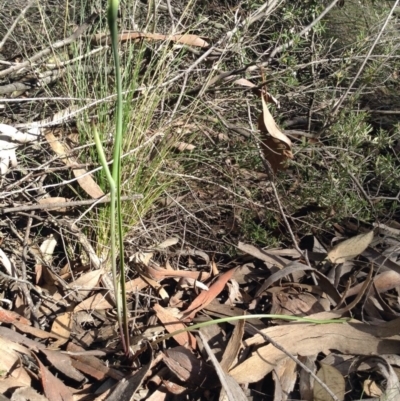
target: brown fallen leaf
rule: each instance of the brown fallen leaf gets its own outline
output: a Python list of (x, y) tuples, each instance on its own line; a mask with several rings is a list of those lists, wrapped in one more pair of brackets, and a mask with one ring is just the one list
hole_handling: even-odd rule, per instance
[(242, 346), (242, 339), (244, 334), (245, 320), (239, 320), (235, 327), (227, 345), (223, 354), (222, 359), (220, 363), (221, 367), (224, 371), (224, 372), (228, 372), (235, 361), (237, 357)]
[(52, 325), (51, 330), (52, 333), (57, 335), (58, 337), (57, 341), (48, 348), (53, 349), (57, 349), (64, 344), (69, 340), (71, 334), (72, 322), (72, 312), (66, 312), (58, 316), (57, 316)]
[(0, 322), (9, 324), (10, 323), (19, 322), (26, 325), (31, 325), (31, 323), (29, 320), (15, 312), (4, 309), (0, 307)]
[(140, 277), (131, 280), (126, 282), (126, 292), (129, 293), (134, 292), (138, 292), (149, 286), (149, 284), (144, 280)]
[(59, 352), (61, 351), (56, 351), (45, 349), (41, 349), (41, 351), (46, 357), (50, 364), (69, 378), (78, 382), (82, 382), (85, 380), (85, 376), (83, 375), (76, 369), (72, 365), (72, 363), (69, 355)]
[[(43, 198), (37, 201), (41, 205), (51, 205), (55, 204), (64, 203), (68, 201), (65, 197), (52, 197), (50, 198)], [(66, 212), (68, 208), (64, 207), (60, 207), (62, 208), (52, 209), (52, 211), (61, 212)]]
[[(343, 401), (345, 394), (345, 382), (344, 378), (340, 372), (334, 367), (326, 364), (321, 363), (321, 366), (317, 373), (317, 377), (321, 379), (327, 386), (336, 396), (338, 400)], [(314, 384), (313, 395), (313, 401), (332, 401), (332, 398), (329, 394), (316, 380)]]
[[(300, 369), (299, 376), (299, 388), (301, 400), (308, 401), (313, 401), (313, 389), (314, 379), (305, 369)], [(316, 366), (315, 362), (317, 358), (317, 355), (307, 356), (303, 356), (299, 355), (298, 358), (312, 373), (316, 374)]]
[[(23, 388), (28, 384), (25, 384), (17, 379), (11, 376), (7, 376), (9, 377), (0, 377), (0, 394), (4, 394), (12, 389), (16, 389), (21, 387)], [(0, 401), (4, 401), (2, 400), (0, 400)]]
[(79, 168), (73, 168), (77, 163), (76, 159), (68, 155), (68, 150), (55, 136), (52, 131), (53, 130), (48, 129), (45, 133), (45, 137), (53, 151), (58, 155), (65, 164), (73, 169), (73, 173), (82, 189), (90, 196), (94, 199), (104, 196), (104, 193), (92, 177), (85, 169)]
[(113, 308), (113, 305), (106, 299), (105, 295), (101, 293), (97, 293), (78, 304), (74, 309), (75, 313), (80, 311), (83, 310), (87, 310), (89, 311), (94, 310), (104, 310)]
[(374, 237), (374, 231), (369, 231), (371, 232), (361, 234), (343, 241), (336, 245), (329, 251), (327, 256), (329, 260), (333, 263), (343, 263), (356, 257), (364, 252), (372, 241)]
[(39, 393), (31, 387), (21, 387), (14, 391), (12, 396), (11, 401), (48, 401), (48, 399)]
[(261, 133), (261, 147), (264, 157), (270, 164), (274, 172), (284, 169), (286, 161), (293, 158), (293, 155), (291, 151), (291, 141), (286, 135), (279, 130), (272, 115), (269, 110), (267, 102), (272, 102), (266, 93), (262, 92), (261, 98), (262, 102), (262, 113), (258, 119), (258, 127)]
[(224, 288), (226, 284), (232, 277), (236, 269), (231, 269), (223, 274), (210, 286), (208, 291), (203, 291), (198, 295), (187, 309), (183, 314), (183, 320), (192, 320), (196, 314), (198, 312), (209, 304), (221, 293)]
[[(383, 333), (388, 334), (392, 329), (377, 327), (354, 321), (349, 323), (320, 325), (306, 324), (290, 324), (263, 329), (263, 332), (273, 339), (287, 351), (295, 355), (300, 354), (304, 356), (317, 354), (321, 352), (328, 353), (332, 350), (336, 350), (344, 354), (361, 355), (368, 355), (372, 353), (387, 354), (400, 352), (400, 335), (392, 335), (389, 339), (379, 338)], [(245, 361), (229, 372), (239, 383), (250, 383), (259, 381), (274, 369), (276, 364), (287, 355), (277, 349), (273, 345), (269, 344), (258, 349)], [(245, 341), (245, 345), (249, 346), (259, 344), (264, 342), (261, 336), (257, 335)]]
[[(4, 327), (0, 327), (0, 338), (9, 339), (7, 340), (13, 341), (21, 345), (23, 345), (32, 350), (37, 350), (46, 346), (39, 342), (33, 340), (9, 328)], [(32, 326), (21, 325), (22, 328), (29, 328)], [(14, 325), (16, 328), (19, 323), (20, 322), (13, 322)], [(48, 335), (46, 338), (53, 337)], [(25, 330), (20, 330), (23, 332)], [(41, 329), (36, 329), (39, 330)]]
[(306, 293), (299, 293), (288, 288), (276, 293), (272, 293), (272, 307), (270, 313), (273, 314), (284, 314), (298, 316), (306, 316), (311, 314), (325, 311), (325, 310), (319, 301), (312, 294)]
[[(62, 337), (55, 333), (42, 330), (38, 328), (20, 323), (21, 322), (13, 322), (13, 325), (20, 331), (26, 334), (30, 334), (36, 337), (43, 339), (48, 339), (50, 338), (58, 340), (62, 340)], [(34, 346), (38, 346), (37, 342)]]
[(265, 262), (268, 267), (276, 266), (281, 269), (289, 264), (290, 260), (281, 257), (259, 248), (251, 244), (247, 244), (239, 241), (237, 248), (243, 252), (255, 257), (256, 258)]
[(38, 357), (34, 353), (40, 372), (41, 380), (44, 392), (49, 401), (74, 401), (73, 395), (70, 389), (59, 379), (52, 374), (41, 362)]
[[(128, 32), (118, 35), (118, 41), (123, 42), (130, 40), (148, 39), (151, 40), (169, 40), (173, 41), (177, 43), (188, 45), (188, 46), (205, 47), (210, 46), (207, 42), (196, 35), (189, 34), (181, 35), (166, 35), (154, 33), (134, 32)], [(111, 40), (108, 34), (95, 34), (93, 41), (96, 44), (105, 44)]]
[(205, 363), (202, 359), (198, 359), (189, 349), (180, 346), (164, 351), (163, 361), (168, 367), (181, 381), (203, 387), (213, 387), (218, 385), (218, 379), (212, 367)]
[(107, 376), (117, 380), (121, 380), (125, 375), (115, 369), (109, 367), (104, 364), (101, 360), (94, 356), (88, 355), (77, 355), (77, 353), (84, 351), (84, 348), (70, 342), (69, 342), (67, 346), (67, 351), (73, 353), (71, 356), (71, 362), (74, 367), (82, 372), (87, 374), (93, 377), (98, 380), (104, 380)]
[[(158, 304), (155, 304), (153, 309), (156, 313), (158, 318), (164, 325), (166, 329), (169, 333), (186, 328), (185, 324), (181, 322), (178, 322), (176, 317), (169, 312), (169, 311)], [(181, 346), (188, 346), (192, 349), (196, 349), (196, 345), (197, 346), (195, 337), (189, 332), (187, 332), (178, 334), (173, 337)]]
[(166, 269), (161, 267), (154, 263), (150, 263), (144, 267), (145, 272), (153, 279), (159, 281), (168, 278), (188, 278), (198, 280), (207, 280), (211, 275), (207, 272), (190, 271), (180, 270)]
[(19, 368), (18, 366), (20, 361), (20, 353), (26, 355), (31, 355), (28, 349), (21, 345), (0, 336), (0, 371), (16, 379), (24, 386), (30, 386), (31, 382), (31, 378), (23, 367)]
[[(400, 286), (400, 274), (394, 271), (390, 270), (379, 274), (374, 277), (373, 282), (376, 289), (379, 293), (385, 292), (390, 290), (396, 287)], [(364, 284), (365, 283), (360, 283), (349, 289), (350, 290), (346, 293), (346, 297), (353, 296), (359, 294)], [(372, 287), (369, 292), (369, 293), (373, 292)]]
[(87, 297), (93, 289), (99, 282), (102, 274), (104, 274), (104, 269), (97, 269), (84, 274), (70, 284), (70, 287), (74, 289), (79, 291), (79, 294), (83, 297)]
[(275, 388), (274, 401), (287, 401), (291, 392), (292, 392), (296, 383), (297, 377), (297, 364), (292, 358), (286, 357), (280, 361), (276, 367), (273, 372), (273, 379), (275, 383)]

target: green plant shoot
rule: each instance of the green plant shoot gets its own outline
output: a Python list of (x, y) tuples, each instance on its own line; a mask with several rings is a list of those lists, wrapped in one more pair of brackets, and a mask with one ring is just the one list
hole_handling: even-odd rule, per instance
[[(116, 92), (117, 92), (116, 111), (115, 117), (116, 123), (114, 141), (112, 173), (109, 169), (104, 150), (100, 139), (97, 130), (94, 129), (95, 140), (98, 154), (110, 186), (110, 207), (111, 259), (113, 282), (114, 287), (118, 320), (123, 347), (126, 355), (130, 353), (129, 342), (128, 317), (125, 284), (124, 256), (121, 202), (121, 155), (123, 128), (123, 109), (122, 82), (118, 51), (118, 31), (117, 20), (119, 0), (109, 0), (107, 14), (108, 22), (111, 38), (112, 50), (115, 68)], [(118, 238), (118, 242), (120, 269), (120, 273), (117, 272), (117, 247), (116, 238)]]

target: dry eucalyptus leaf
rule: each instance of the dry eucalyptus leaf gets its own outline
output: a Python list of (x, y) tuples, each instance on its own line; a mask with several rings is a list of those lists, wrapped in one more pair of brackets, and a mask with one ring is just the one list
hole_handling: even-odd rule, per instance
[(179, 242), (179, 238), (175, 237), (171, 237), (160, 243), (155, 247), (158, 249), (165, 249), (177, 244)]
[(89, 293), (94, 289), (92, 288), (96, 287), (99, 282), (101, 275), (105, 273), (103, 269), (97, 269), (99, 270), (94, 270), (87, 273), (81, 276), (70, 285), (72, 289), (73, 288), (79, 291), (80, 295), (85, 297), (89, 295)]
[(52, 325), (51, 332), (55, 334), (60, 338), (53, 344), (48, 348), (56, 349), (68, 341), (71, 333), (72, 323), (72, 312), (66, 312), (61, 315), (57, 316)]
[[(381, 327), (368, 325), (356, 321), (349, 323), (341, 323), (319, 325), (309, 324), (293, 324), (273, 327), (261, 330), (273, 339), (287, 351), (293, 354), (307, 356), (322, 352), (327, 354), (334, 350), (344, 354), (359, 355), (369, 355), (373, 353), (400, 353), (400, 335), (392, 335), (393, 328), (383, 331)], [(259, 348), (246, 360), (229, 372), (240, 383), (250, 383), (259, 381), (272, 371), (280, 360), (287, 355), (275, 348), (271, 343)], [(256, 335), (244, 342), (247, 347), (265, 342), (260, 335)], [(389, 335), (390, 339), (379, 338), (384, 333)]]
[(373, 231), (369, 231), (371, 232), (361, 234), (343, 241), (338, 244), (333, 248), (329, 251), (327, 256), (329, 260), (333, 263), (343, 263), (346, 261), (354, 258), (361, 254), (369, 245), (372, 242), (374, 235)]
[[(317, 373), (317, 377), (323, 381), (327, 386), (336, 396), (340, 401), (344, 401), (345, 391), (345, 381), (341, 373), (337, 369), (332, 366), (325, 364), (321, 364), (321, 367)], [(332, 401), (332, 398), (329, 394), (321, 385), (321, 384), (316, 381), (315, 380), (314, 385), (313, 397), (314, 401)]]
[(274, 172), (285, 168), (285, 163), (288, 159), (292, 159), (293, 155), (291, 151), (291, 142), (289, 138), (279, 130), (273, 117), (269, 110), (267, 103), (271, 101), (267, 94), (263, 93), (261, 97), (263, 110), (258, 119), (258, 127), (261, 132), (261, 148), (266, 159), (270, 164)]
[(278, 365), (274, 370), (273, 378), (275, 383), (275, 390), (274, 401), (287, 401), (290, 394), (293, 390), (297, 380), (297, 365), (295, 361), (288, 357), (280, 361)]
[(175, 143), (173, 146), (175, 148), (180, 152), (187, 151), (193, 151), (196, 147), (196, 146), (191, 144), (180, 141), (180, 142)]
[[(156, 33), (134, 32), (129, 32), (118, 35), (118, 39), (121, 43), (130, 40), (138, 40), (142, 39), (155, 40), (170, 40), (177, 43), (186, 45), (190, 46), (201, 47), (206, 47), (210, 45), (207, 42), (198, 36), (193, 34), (175, 35), (165, 35)], [(104, 44), (110, 41), (109, 34), (96, 34), (93, 40), (96, 44)]]
[(112, 309), (113, 305), (107, 300), (105, 295), (101, 293), (97, 293), (92, 296), (86, 299), (77, 305), (74, 309), (74, 313), (84, 310), (89, 310), (87, 311), (95, 310), (99, 310)]
[[(39, 204), (42, 205), (50, 205), (68, 202), (68, 199), (64, 197), (52, 197), (50, 198), (43, 198), (38, 201)], [(60, 208), (52, 209), (52, 211), (59, 212), (66, 212), (67, 210), (67, 208), (66, 207), (62, 207)]]
[(2, 375), (6, 373), (7, 375), (12, 377), (16, 379), (23, 385), (29, 386), (31, 384), (31, 380), (29, 375), (24, 369), (20, 370), (17, 368), (20, 362), (21, 354), (29, 355), (28, 349), (21, 345), (13, 342), (5, 338), (0, 337), (0, 352), (1, 356), (0, 361), (0, 372)]
[(94, 180), (91, 175), (85, 169), (79, 168), (73, 168), (77, 165), (77, 160), (69, 155), (69, 149), (66, 148), (63, 143), (58, 140), (55, 136), (52, 131), (48, 130), (45, 134), (45, 137), (52, 149), (61, 159), (66, 165), (71, 167), (74, 175), (77, 179), (77, 181), (83, 190), (90, 196), (94, 199), (104, 196), (104, 192), (102, 190)]

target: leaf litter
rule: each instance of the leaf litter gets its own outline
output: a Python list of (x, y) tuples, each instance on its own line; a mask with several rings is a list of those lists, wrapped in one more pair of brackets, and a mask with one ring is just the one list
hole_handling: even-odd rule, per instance
[[(34, 322), (15, 312), (2, 308), (0, 337), (3, 357), (0, 368), (5, 387), (10, 379), (10, 389), (21, 389), (36, 382), (47, 400), (64, 400), (81, 399), (98, 399), (87, 388), (99, 387), (110, 400), (119, 399), (127, 387), (133, 392), (146, 389), (156, 375), (159, 384), (153, 394), (167, 393), (194, 394), (198, 397), (210, 388), (221, 393), (221, 400), (247, 399), (245, 389), (269, 379), (274, 385), (274, 399), (286, 401), (299, 389), (312, 400), (331, 400), (331, 394), (309, 375), (320, 378), (339, 401), (343, 401), (349, 385), (360, 375), (364, 378), (357, 388), (373, 395), (399, 397), (395, 382), (400, 372), (400, 360), (395, 358), (400, 352), (400, 317), (389, 293), (397, 287), (396, 273), (362, 258), (374, 236), (368, 233), (350, 238), (336, 245), (311, 269), (295, 251), (291, 256), (278, 256), (289, 252), (259, 249), (253, 245), (241, 243), (238, 247), (243, 253), (232, 261), (236, 267), (222, 271), (212, 260), (208, 259), (209, 273), (202, 276), (191, 258), (191, 270), (174, 269), (175, 247), (179, 248), (179, 241), (174, 240), (141, 257), (131, 257), (132, 261), (142, 265), (140, 276), (131, 279), (130, 294), (163, 288), (169, 296), (162, 300), (156, 296), (147, 300), (152, 309), (135, 309), (136, 326), (132, 339), (135, 357), (127, 371), (115, 327), (115, 318), (110, 315), (114, 307), (101, 283), (102, 269), (85, 272), (65, 284), (53, 274), (43, 276), (40, 286), (46, 285), (68, 303), (62, 307), (45, 303), (38, 309), (48, 322), (42, 329), (33, 326)], [(346, 322), (323, 324), (297, 322), (283, 323), (276, 319), (265, 319), (234, 321), (215, 327), (213, 337), (189, 332), (178, 334), (161, 345), (160, 340), (164, 334), (181, 330), (192, 323), (225, 316), (242, 315), (246, 312), (309, 317), (316, 319), (347, 318)], [(343, 277), (335, 288), (328, 272), (349, 259), (353, 264), (350, 274)], [(181, 286), (186, 274), (179, 274), (179, 270), (208, 285), (205, 291), (192, 286)], [(382, 308), (381, 302), (392, 307), (394, 320), (387, 319), (387, 309)], [(337, 363), (341, 360), (329, 358), (336, 355), (346, 357), (347, 369)], [(295, 361), (308, 360), (308, 371), (304, 371)], [(144, 312), (153, 317), (144, 325), (140, 315)], [(154, 270), (144, 269), (146, 265), (155, 267), (164, 274), (154, 274)], [(276, 342), (285, 352), (266, 340), (262, 334)], [(50, 319), (44, 312), (50, 308), (54, 317)], [(317, 283), (308, 284), (313, 272)], [(148, 360), (148, 354), (156, 358), (149, 364)], [(51, 264), (51, 252), (45, 254)], [(8, 327), (16, 333), (3, 331)], [(173, 298), (176, 306), (168, 305)], [(245, 304), (254, 306), (246, 311)], [(287, 353), (296, 359), (288, 358)]]

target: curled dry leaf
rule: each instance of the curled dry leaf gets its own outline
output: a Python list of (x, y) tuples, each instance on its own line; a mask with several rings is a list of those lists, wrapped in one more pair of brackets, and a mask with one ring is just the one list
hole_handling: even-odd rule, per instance
[(399, 380), (392, 366), (383, 358), (379, 356), (367, 356), (363, 358), (360, 358), (356, 365), (357, 369), (361, 364), (368, 364), (372, 370), (377, 371), (382, 375), (385, 380), (386, 387), (383, 394), (380, 399), (383, 400), (387, 400), (400, 401), (400, 391)]
[(231, 269), (223, 274), (210, 286), (208, 291), (202, 291), (194, 300), (188, 308), (183, 315), (184, 320), (192, 320), (196, 314), (198, 312), (212, 302), (221, 292), (224, 288), (226, 284), (232, 277), (236, 269)]
[(375, 381), (368, 379), (364, 381), (363, 386), (363, 390), (368, 397), (379, 397), (383, 395), (382, 391), (376, 383)]
[(369, 231), (371, 232), (361, 234), (343, 241), (338, 244), (333, 248), (329, 251), (327, 256), (329, 260), (333, 263), (343, 263), (356, 257), (365, 251), (373, 239), (374, 235), (373, 231)]
[[(374, 289), (380, 293), (388, 291), (396, 287), (400, 286), (400, 274), (394, 271), (390, 270), (377, 275), (376, 275), (373, 280), (374, 285)], [(346, 293), (346, 297), (353, 296), (359, 294), (363, 287), (364, 283), (360, 283), (349, 289), (350, 290)], [(374, 291), (371, 287), (370, 292)]]
[(266, 94), (264, 92), (261, 97), (263, 110), (258, 119), (258, 127), (261, 133), (261, 144), (260, 144), (264, 157), (270, 164), (274, 172), (285, 168), (285, 163), (288, 159), (292, 159), (293, 155), (291, 151), (291, 142), (289, 138), (279, 130), (272, 115), (269, 110), (267, 103), (269, 100)]

